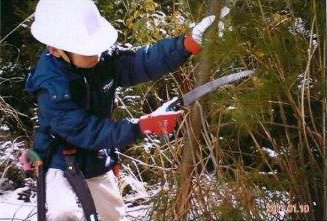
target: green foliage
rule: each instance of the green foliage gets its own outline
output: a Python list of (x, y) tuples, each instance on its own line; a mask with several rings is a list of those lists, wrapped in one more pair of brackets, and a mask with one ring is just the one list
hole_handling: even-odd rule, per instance
[[(207, 61), (213, 71), (212, 79), (241, 69), (256, 69), (256, 76), (237, 85), (229, 86), (208, 95), (209, 104), (206, 108), (207, 120), (211, 130), (214, 153), (218, 155), (220, 165), (240, 165), (251, 182), (246, 184), (250, 186), (268, 186), (270, 190), (286, 191), (291, 194), (292, 203), (301, 203), (322, 202), (321, 173), (322, 167), (322, 155), (320, 151), (322, 144), (319, 140), (319, 136), (312, 133), (322, 134), (322, 109), (321, 102), (324, 86), (318, 82), (323, 82), (322, 50), (323, 28), (322, 4), (315, 1), (229, 1), (232, 13), (223, 21), (225, 26), (223, 36), (209, 36), (204, 43), (205, 53), (201, 54)], [(245, 206), (236, 208), (231, 204), (225, 203), (218, 208), (210, 208), (213, 215), (221, 208), (221, 217), (232, 218), (232, 214), (236, 214), (236, 218), (241, 219), (250, 211), (258, 209)], [(292, 217), (307, 219), (314, 217), (321, 217), (321, 209), (322, 203), (309, 214), (297, 214)], [(192, 8), (197, 4), (203, 16), (204, 11), (199, 5), (207, 6), (204, 2), (189, 1), (191, 8), (191, 14), (197, 14)], [(223, 172), (224, 176), (229, 177), (227, 182), (237, 181), (241, 178), (233, 173)], [(275, 151), (276, 157), (270, 157), (265, 148)], [(208, 145), (207, 137), (202, 139), (201, 149)], [(259, 175), (263, 172), (269, 172), (277, 175)], [(197, 62), (201, 59), (197, 57), (193, 62)], [(309, 183), (305, 187), (302, 183)], [(309, 40), (313, 37), (314, 41)]]
[[(253, 154), (253, 158), (236, 158), (238, 154), (232, 154), (231, 159), (236, 162), (266, 171), (274, 169), (298, 178), (294, 179), (286, 179), (281, 174), (274, 178), (284, 182), (281, 188), (285, 188), (295, 196), (294, 202), (312, 202), (312, 196), (317, 201), (322, 202), (320, 198), (310, 194), (315, 191), (322, 191), (315, 182), (319, 183), (322, 176), (321, 172), (316, 172), (318, 168), (322, 169), (321, 152), (318, 151), (323, 144), (306, 132), (302, 132), (302, 113), (308, 127), (320, 135), (322, 107), (318, 104), (324, 87), (317, 82), (323, 81), (322, 64), (322, 57), (323, 43), (316, 40), (321, 39), (323, 19), (321, 15), (321, 4), (315, 1), (235, 1), (230, 14), (225, 23), (225, 29), (223, 37), (215, 36), (206, 43), (209, 49), (205, 55), (211, 62), (212, 68), (218, 75), (228, 73), (237, 68), (256, 69), (256, 76), (239, 85), (226, 87), (210, 96), (210, 104), (215, 107), (210, 110), (210, 119), (217, 119), (216, 115), (220, 116), (220, 121), (209, 121), (213, 128), (217, 128), (220, 136), (224, 138), (220, 144), (223, 149)], [(280, 158), (273, 159), (262, 153), (262, 147), (268, 147), (280, 154)], [(295, 165), (302, 162), (305, 167), (296, 166), (292, 172), (285, 165)], [(307, 190), (300, 187), (303, 182), (310, 183)], [(306, 83), (303, 90), (303, 75), (306, 75)], [(321, 215), (316, 208), (315, 216), (320, 217)], [(283, 154), (286, 150), (291, 151), (287, 154)], [(313, 38), (318, 44), (309, 40)], [(301, 195), (299, 191), (307, 191)], [(316, 17), (321, 20), (312, 20)], [(228, 125), (220, 128), (220, 125)], [(224, 163), (230, 163), (229, 159)], [(294, 171), (297, 175), (291, 175)]]
[[(15, 27), (21, 24), (18, 28), (1, 43), (0, 47), (1, 54), (0, 65), (1, 69), (0, 78), (0, 95), (9, 106), (13, 107), (13, 110), (6, 110), (6, 108), (1, 108), (0, 113), (1, 122), (9, 126), (11, 134), (32, 134), (32, 125), (28, 116), (33, 106), (33, 104), (24, 89), (23, 91), (26, 77), (30, 72), (32, 66), (36, 64), (37, 56), (43, 50), (43, 46), (35, 40), (30, 33), (30, 25), (33, 20), (29, 20), (23, 23), (22, 22), (33, 13), (37, 2), (33, 1), (21, 1), (15, 0), (13, 1), (1, 1), (2, 16), (1, 27), (3, 37), (10, 33)], [(16, 114), (8, 114), (13, 112), (14, 109)]]
[[(114, 23), (117, 28), (121, 31), (120, 39), (124, 42), (130, 43), (134, 45), (141, 45), (154, 43), (163, 38), (169, 36), (176, 36), (182, 33), (184, 33), (187, 28), (186, 24), (183, 24), (181, 18), (181, 13), (179, 10), (163, 12), (161, 5), (152, 0), (145, 0), (141, 1), (137, 0), (129, 1), (119, 0), (121, 1), (115, 1), (111, 3), (100, 2), (99, 6), (107, 18)], [(171, 14), (165, 14), (167, 13), (173, 13)]]

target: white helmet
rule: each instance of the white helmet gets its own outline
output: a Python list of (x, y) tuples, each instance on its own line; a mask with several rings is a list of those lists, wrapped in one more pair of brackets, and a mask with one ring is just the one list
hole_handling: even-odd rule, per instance
[(32, 25), (31, 30), (32, 34), (36, 39), (45, 44), (51, 46), (70, 52), (87, 56), (97, 55), (103, 52), (113, 45), (117, 39), (118, 35), (117, 31), (105, 18), (101, 16), (96, 6), (92, 0), (40, 0), (36, 7), (35, 16), (35, 20)]

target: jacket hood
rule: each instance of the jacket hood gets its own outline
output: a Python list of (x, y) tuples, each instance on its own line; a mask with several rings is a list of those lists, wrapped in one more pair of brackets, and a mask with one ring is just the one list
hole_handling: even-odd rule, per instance
[(54, 101), (58, 101), (72, 98), (69, 85), (70, 80), (78, 77), (77, 71), (75, 67), (59, 58), (57, 58), (52, 55), (47, 51), (45, 51), (40, 58), (36, 67), (29, 75), (26, 82), (26, 90), (33, 95), (37, 92), (43, 89), (47, 90), (51, 97)]

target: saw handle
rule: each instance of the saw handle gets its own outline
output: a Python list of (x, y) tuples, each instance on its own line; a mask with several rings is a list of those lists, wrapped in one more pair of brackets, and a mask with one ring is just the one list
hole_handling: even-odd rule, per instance
[(182, 98), (177, 99), (175, 102), (171, 103), (167, 108), (166, 111), (175, 111), (180, 110), (183, 105), (183, 101)]

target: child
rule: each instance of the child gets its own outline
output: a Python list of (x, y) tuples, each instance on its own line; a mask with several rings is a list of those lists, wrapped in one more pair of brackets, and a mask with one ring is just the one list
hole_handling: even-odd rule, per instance
[[(202, 34), (213, 21), (215, 16), (207, 17), (194, 28), (192, 35), (163, 40), (149, 47), (140, 48), (136, 52), (115, 50), (109, 54), (107, 50), (113, 46), (117, 38), (118, 34), (111, 24), (102, 17), (92, 0), (40, 0), (36, 8), (35, 19), (31, 29), (33, 36), (39, 41), (47, 46), (47, 50), (43, 53), (34, 72), (27, 78), (26, 89), (37, 98), (39, 113), (38, 129), (35, 135), (34, 148), (40, 155), (48, 160), (46, 180), (47, 220), (97, 220), (97, 218), (84, 216), (83, 210), (76, 203), (76, 190), (72, 189), (73, 184), (68, 180), (66, 172), (77, 164), (86, 179), (87, 186), (92, 196), (96, 210), (102, 220), (124, 220), (124, 204), (122, 198), (116, 191), (117, 185), (112, 174), (112, 164), (106, 164), (106, 158), (98, 154), (100, 150), (107, 150), (114, 159), (113, 148), (121, 148), (131, 143), (142, 134), (149, 134), (162, 135), (171, 133), (175, 126), (177, 118), (183, 113), (173, 111), (160, 114), (143, 116), (136, 122), (132, 122), (126, 119), (115, 121), (111, 120), (116, 88), (130, 86), (160, 77), (173, 71), (184, 62), (190, 55), (199, 53)], [(65, 157), (64, 153), (68, 153), (69, 157)]]

